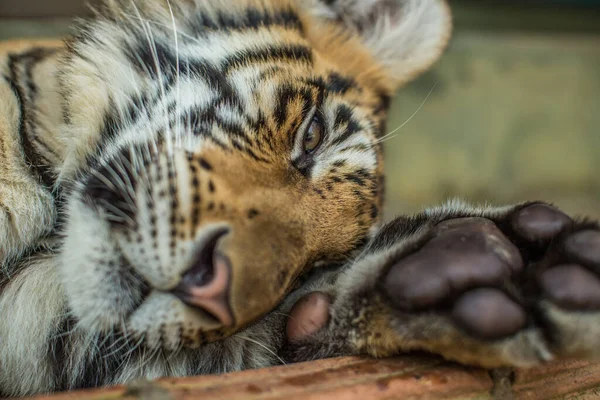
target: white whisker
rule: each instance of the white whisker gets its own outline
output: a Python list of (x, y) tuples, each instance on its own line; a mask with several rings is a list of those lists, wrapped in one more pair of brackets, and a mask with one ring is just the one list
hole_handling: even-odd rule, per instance
[(175, 134), (176, 138), (176, 142), (175, 146), (178, 147), (180, 144), (180, 121), (179, 117), (180, 113), (179, 106), (180, 108), (180, 67), (179, 52), (178, 33), (175, 19), (170, 0), (166, 0), (168, 5), (171, 16), (173, 27), (173, 31), (174, 41), (176, 53), (176, 118), (177, 116)]
[(258, 346), (262, 348), (268, 352), (276, 358), (285, 366), (286, 362), (274, 352), (274, 351), (264, 344), (261, 343), (256, 340), (249, 338), (249, 337), (239, 334), (235, 337), (253, 343)]
[(371, 144), (378, 144), (390, 139), (394, 138), (393, 134), (397, 132), (410, 122), (420, 111), (431, 95), (439, 82), (437, 80), (425, 98), (413, 114), (404, 122), (399, 126), (390, 132), (378, 139)]
[(165, 120), (165, 128), (167, 147), (167, 152), (171, 155), (171, 135), (165, 89), (165, 85), (156, 47), (156, 43), (149, 24), (142, 16), (134, 1), (131, 1), (132, 4), (138, 16), (138, 18), (143, 30), (151, 52), (154, 64), (155, 72), (158, 78), (159, 88)]

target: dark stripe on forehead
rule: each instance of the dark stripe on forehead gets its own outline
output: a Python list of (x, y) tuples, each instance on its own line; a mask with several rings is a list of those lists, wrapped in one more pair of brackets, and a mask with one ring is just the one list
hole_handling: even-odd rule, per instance
[(247, 145), (251, 146), (253, 143), (250, 137), (246, 133), (246, 131), (243, 126), (236, 123), (232, 121), (228, 121), (221, 119), (223, 118), (216, 117), (215, 122), (224, 132), (233, 138), (238, 139), (242, 141)]
[[(182, 114), (182, 121), (185, 129), (191, 132), (196, 136), (201, 136), (212, 141), (221, 147), (227, 149), (225, 145), (221, 143), (213, 136), (212, 131), (215, 126), (219, 128), (223, 134), (227, 135), (231, 141), (233, 148), (242, 152), (248, 155), (256, 161), (264, 162), (268, 162), (268, 160), (258, 155), (254, 150), (262, 150), (262, 145), (253, 137), (248, 135), (244, 126), (232, 121), (227, 121), (217, 114), (216, 110), (218, 104), (209, 105), (205, 110), (200, 111), (196, 110), (189, 110), (187, 114)], [(243, 112), (239, 110), (241, 118), (245, 118)]]
[(303, 26), (299, 16), (293, 10), (289, 9), (276, 10), (272, 12), (262, 9), (249, 7), (242, 16), (235, 13), (228, 14), (226, 11), (218, 11), (215, 17), (198, 12), (194, 16), (190, 21), (190, 27), (192, 33), (200, 36), (205, 35), (207, 31), (222, 30), (238, 30), (257, 29), (263, 27), (269, 27), (278, 26), (303, 32)]
[(260, 48), (250, 48), (230, 55), (223, 60), (218, 67), (205, 60), (187, 58), (179, 55), (179, 63), (177, 58), (176, 51), (172, 43), (163, 43), (161, 38), (156, 38), (151, 45), (145, 42), (137, 43), (133, 48), (124, 43), (125, 55), (132, 64), (142, 73), (157, 81), (161, 80), (166, 87), (172, 87), (174, 83), (178, 65), (182, 76), (190, 76), (194, 75), (204, 79), (213, 87), (219, 90), (224, 96), (233, 97), (234, 91), (225, 76), (231, 69), (261, 62), (295, 62), (308, 65), (313, 65), (313, 56), (312, 51), (309, 47), (301, 45), (271, 45)]
[(322, 77), (318, 76), (310, 76), (306, 78), (302, 78), (300, 81), (305, 84), (317, 88), (320, 92), (324, 92), (326, 88), (326, 84), (324, 79)]
[(307, 84), (317, 86), (323, 90), (332, 93), (342, 95), (346, 94), (350, 90), (356, 90), (361, 91), (361, 89), (357, 82), (352, 77), (340, 75), (336, 72), (330, 72), (325, 78), (318, 76), (314, 77), (310, 77), (304, 80)]
[(264, 62), (268, 61), (273, 62), (281, 61), (288, 62), (296, 62), (311, 65), (313, 64), (313, 59), (312, 50), (308, 47), (301, 45), (287, 45), (281, 46), (274, 45), (263, 48), (244, 50), (226, 58), (221, 64), (225, 73), (228, 73), (230, 69), (256, 63)]
[(176, 50), (171, 43), (167, 44), (163, 43), (159, 40), (155, 40), (153, 47), (143, 43), (138, 43), (135, 48), (129, 48), (125, 50), (125, 55), (132, 64), (143, 74), (147, 75), (158, 83), (162, 82), (164, 90), (170, 90), (176, 83), (176, 76), (177, 68), (179, 65), (180, 76), (193, 76), (205, 81), (212, 89), (217, 90), (221, 97), (234, 104), (240, 103), (233, 87), (227, 80), (223, 71), (219, 69), (206, 60), (185, 58), (180, 55), (179, 63), (176, 54)]
[(310, 106), (316, 103), (319, 100), (314, 98), (314, 93), (308, 88), (297, 87), (290, 84), (284, 84), (278, 90), (276, 107), (273, 113), (276, 122), (278, 126), (282, 126), (287, 122), (289, 105), (295, 100), (299, 99), (305, 106), (305, 112), (310, 111)]
[(328, 75), (326, 85), (327, 90), (333, 93), (344, 95), (348, 91), (352, 89), (360, 89), (357, 82), (351, 77), (341, 75), (335, 72), (333, 72)]
[(345, 105), (341, 105), (337, 107), (334, 125), (334, 129), (339, 129), (341, 125), (345, 125), (344, 133), (332, 141), (332, 145), (337, 145), (342, 143), (356, 133), (363, 129), (362, 127), (353, 116), (353, 113), (351, 108)]
[[(145, 74), (156, 80), (163, 78), (172, 79), (172, 76), (176, 73), (177, 59), (173, 50), (167, 45), (163, 44), (161, 40), (156, 38), (151, 44), (144, 40), (135, 43), (133, 47), (125, 47), (124, 54), (129, 60), (140, 72)], [(122, 45), (127, 46), (127, 42)]]

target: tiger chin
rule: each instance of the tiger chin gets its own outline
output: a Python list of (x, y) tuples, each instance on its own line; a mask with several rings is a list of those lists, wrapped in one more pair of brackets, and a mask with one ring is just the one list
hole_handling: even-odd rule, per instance
[(543, 201), (500, 207), (478, 207), (457, 201), (382, 225), (383, 163), (381, 144), (391, 97), (397, 89), (429, 68), (441, 55), (451, 35), (449, 6), (442, 0), (172, 0), (130, 1), (108, 0), (88, 19), (79, 21), (65, 42), (35, 41), (0, 43), (0, 394), (14, 396), (119, 384), (142, 378), (220, 373), (338, 355), (367, 354), (380, 357), (417, 349), (429, 351), (460, 362), (487, 367), (532, 366), (558, 358), (597, 358), (600, 321), (600, 227), (596, 221), (574, 218)]

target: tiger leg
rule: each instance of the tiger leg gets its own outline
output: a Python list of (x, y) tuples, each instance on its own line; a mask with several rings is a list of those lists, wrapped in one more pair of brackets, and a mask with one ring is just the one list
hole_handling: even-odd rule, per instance
[(51, 192), (48, 188), (43, 187), (25, 160), (20, 131), (23, 122), (19, 100), (14, 88), (9, 81), (0, 77), (0, 266), (17, 257), (27, 250), (42, 236), (51, 230), (55, 220), (54, 199)]
[[(502, 208), (475, 208), (456, 203), (428, 211), (411, 218), (399, 218), (382, 229), (370, 243), (361, 257), (338, 276), (335, 286), (325, 285), (324, 293), (309, 294), (308, 300), (298, 302), (290, 314), (297, 320), (312, 319), (315, 324), (307, 324), (308, 329), (292, 329), (290, 342), (283, 353), (290, 360), (302, 360), (333, 355), (368, 353), (375, 356), (386, 356), (413, 350), (425, 350), (462, 363), (492, 368), (502, 366), (528, 367), (557, 358), (598, 358), (600, 338), (600, 226), (597, 222), (574, 219), (552, 206), (542, 203), (530, 203)], [(325, 307), (329, 314), (322, 315)]]

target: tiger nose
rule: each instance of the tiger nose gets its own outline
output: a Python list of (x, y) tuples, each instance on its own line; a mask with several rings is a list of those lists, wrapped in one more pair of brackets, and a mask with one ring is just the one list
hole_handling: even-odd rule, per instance
[(220, 239), (229, 232), (229, 228), (221, 228), (212, 233), (209, 238), (200, 245), (189, 269), (183, 274), (180, 282), (171, 292), (189, 306), (196, 307), (212, 315), (224, 326), (233, 326), (234, 320), (229, 302), (229, 290), (231, 278), (231, 268), (229, 260), (225, 255), (217, 251), (217, 246)]

